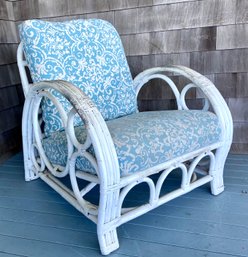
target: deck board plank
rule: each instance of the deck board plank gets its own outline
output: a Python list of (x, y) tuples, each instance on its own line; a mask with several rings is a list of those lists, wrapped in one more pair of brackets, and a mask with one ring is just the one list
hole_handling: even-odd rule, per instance
[(5, 253), (0, 251), (0, 256), (3, 257), (27, 257), (27, 255), (18, 255), (20, 254), (16, 255), (18, 254), (13, 254)]
[[(85, 248), (81, 247), (71, 247), (49, 242), (45, 242), (34, 239), (26, 239), (18, 237), (12, 236), (5, 236), (0, 234), (0, 248), (9, 253), (13, 255), (17, 255), (33, 257), (71, 257), (69, 256), (78, 257), (86, 257), (101, 256), (98, 250)], [(112, 257), (124, 257), (128, 255), (124, 255), (117, 253), (113, 253)], [(136, 256), (134, 255), (130, 255), (128, 256)]]

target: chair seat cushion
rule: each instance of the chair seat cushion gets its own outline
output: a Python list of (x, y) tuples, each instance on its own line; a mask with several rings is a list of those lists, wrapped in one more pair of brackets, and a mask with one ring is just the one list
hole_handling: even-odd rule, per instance
[[(119, 163), (121, 176), (124, 176), (147, 169), (167, 161), (173, 158), (178, 157), (183, 155), (210, 145), (219, 142), (221, 138), (221, 129), (218, 119), (214, 113), (194, 110), (190, 111), (176, 111), (159, 111), (135, 113), (130, 115), (113, 120), (107, 121), (107, 125), (115, 145)], [(44, 139), (43, 144), (45, 151), (50, 161), (54, 164), (65, 166), (67, 158), (67, 146), (66, 133), (63, 131), (59, 131)], [(88, 172), (95, 173), (94, 169), (87, 160), (81, 157), (77, 159), (76, 168), (80, 170), (84, 170)], [(86, 131), (83, 126), (75, 127), (75, 133), (79, 141), (84, 142), (86, 135)], [(89, 151), (94, 155), (93, 147)]]

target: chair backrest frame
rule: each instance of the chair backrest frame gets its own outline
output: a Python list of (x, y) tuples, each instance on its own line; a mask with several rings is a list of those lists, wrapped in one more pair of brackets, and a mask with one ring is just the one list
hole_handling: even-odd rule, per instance
[(21, 41), (18, 47), (17, 54), (17, 63), (21, 80), (23, 90), (25, 98), (27, 96), (29, 89), (31, 85), (28, 80), (26, 69), (26, 67), (28, 67), (27, 61), (25, 59), (23, 51), (23, 44)]

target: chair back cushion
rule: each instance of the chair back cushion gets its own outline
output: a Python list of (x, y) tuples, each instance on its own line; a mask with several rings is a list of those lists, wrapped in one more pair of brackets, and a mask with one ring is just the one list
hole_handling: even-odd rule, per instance
[[(120, 38), (117, 32), (111, 24), (105, 21), (97, 19), (83, 20), (82, 19), (63, 22), (49, 22), (38, 20), (29, 20), (24, 22), (19, 26), (20, 36), (23, 43), (24, 54), (28, 64), (33, 82), (47, 81), (52, 80), (65, 80), (72, 83), (86, 93), (94, 102), (103, 116), (104, 120), (108, 120), (133, 113), (137, 111), (137, 106), (136, 95), (133, 86), (133, 82)], [(64, 126), (56, 108), (48, 98), (44, 98), (42, 105), (42, 111), (45, 124), (45, 133), (47, 136), (56, 131), (62, 130)], [(70, 103), (61, 95), (57, 92), (52, 92), (60, 101), (67, 112), (71, 109)], [(82, 125), (82, 122), (78, 116), (75, 120), (75, 125)]]

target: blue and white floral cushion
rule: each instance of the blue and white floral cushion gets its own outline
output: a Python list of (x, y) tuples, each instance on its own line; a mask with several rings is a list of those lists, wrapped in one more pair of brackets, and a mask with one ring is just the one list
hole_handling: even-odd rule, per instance
[[(172, 159), (221, 141), (221, 128), (217, 116), (211, 112), (197, 111), (155, 111), (153, 112), (145, 112), (137, 113), (113, 120), (107, 121), (107, 125), (112, 137), (117, 153), (120, 169), (121, 176), (123, 176), (147, 169)], [(67, 157), (67, 141), (65, 131), (61, 131), (52, 134), (50, 137), (43, 140), (43, 146), (48, 157), (53, 164), (66, 165)], [(78, 158), (76, 165), (77, 169), (95, 173), (94, 169), (86, 159), (82, 158)], [(75, 133), (80, 142), (84, 142), (87, 134), (83, 126), (75, 128)], [(88, 150), (94, 155), (94, 151), (92, 147)]]
[[(20, 32), (20, 37), (23, 43), (24, 51), (30, 70), (33, 81), (36, 82), (47, 80), (57, 80), (57, 79), (69, 81), (84, 91), (94, 102), (103, 116), (105, 120), (113, 119), (122, 116), (136, 112), (137, 108), (136, 96), (133, 87), (133, 82), (120, 38), (117, 32), (111, 24), (105, 21), (97, 19), (89, 20), (76, 20), (64, 22), (47, 22), (39, 20), (29, 20), (22, 23), (19, 28)], [(57, 110), (49, 99), (45, 99), (42, 104), (43, 114), (43, 118), (45, 122), (45, 132), (47, 136), (55, 131), (61, 130), (63, 126)], [(58, 93), (53, 92), (54, 95), (59, 98), (66, 110), (70, 110), (71, 106), (67, 100)], [(78, 116), (75, 125), (83, 125)]]

